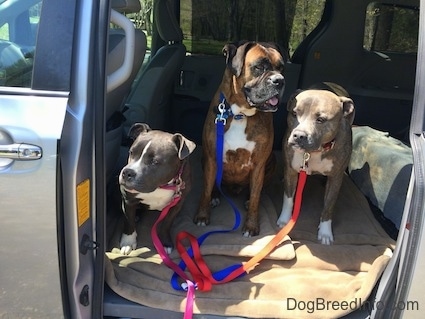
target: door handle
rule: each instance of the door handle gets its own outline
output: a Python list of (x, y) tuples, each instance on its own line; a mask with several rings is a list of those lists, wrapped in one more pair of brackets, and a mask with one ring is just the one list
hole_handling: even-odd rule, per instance
[(42, 150), (39, 146), (31, 144), (23, 143), (13, 143), (15, 144), (0, 145), (0, 158), (6, 158), (14, 160), (39, 160), (42, 156)]

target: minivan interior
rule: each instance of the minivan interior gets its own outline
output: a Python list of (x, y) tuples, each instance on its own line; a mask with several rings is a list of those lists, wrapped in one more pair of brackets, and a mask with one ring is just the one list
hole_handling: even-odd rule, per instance
[[(184, 230), (198, 237), (211, 230), (231, 228), (234, 219), (232, 207), (225, 200), (212, 211), (213, 220), (209, 226), (199, 227), (192, 222), (197, 210), (202, 186), (202, 132), (209, 105), (221, 81), (226, 65), (222, 50), (226, 43), (243, 40), (277, 43), (285, 60), (285, 91), (277, 112), (273, 114), (274, 135), (273, 150), (277, 160), (277, 167), (273, 178), (263, 189), (260, 205), (261, 235), (246, 238), (237, 230), (211, 236), (201, 246), (202, 255), (213, 272), (254, 257), (278, 231), (276, 221), (281, 209), (283, 185), (282, 142), (287, 125), (287, 101), (297, 89), (303, 90), (318, 82), (335, 82), (346, 89), (354, 103), (353, 150), (336, 206), (334, 226), (335, 242), (329, 246), (318, 243), (316, 236), (325, 183), (324, 176), (308, 176), (300, 216), (294, 228), (274, 250), (246, 275), (223, 285), (213, 285), (210, 291), (196, 291), (193, 308), (194, 318), (366, 318), (380, 307), (386, 315), (394, 312), (393, 302), (397, 285), (389, 274), (397, 271), (393, 256), (399, 244), (397, 240), (401, 228), (413, 163), (409, 132), (414, 97), (419, 25), (419, 0), (349, 0), (233, 1), (113, 0), (107, 65), (110, 72), (126, 58), (126, 46), (131, 42), (132, 67), (127, 81), (108, 91), (106, 98), (107, 121), (106, 130), (108, 211), (106, 217), (103, 305), (103, 315), (108, 318), (181, 318), (189, 299), (184, 290), (176, 290), (170, 283), (174, 272), (164, 265), (152, 242), (151, 230), (160, 212), (141, 212), (137, 224), (137, 248), (126, 255), (121, 254), (119, 243), (124, 221), (117, 177), (126, 163), (131, 142), (126, 135), (133, 123), (146, 123), (153, 129), (182, 134), (197, 145), (190, 157), (192, 168), (192, 189), (172, 227), (172, 236)], [(121, 28), (121, 18), (128, 19), (135, 26), (134, 33), (130, 38)], [(246, 191), (232, 198), (243, 213)], [(397, 305), (413, 311), (418, 305), (412, 301)], [(181, 258), (175, 248), (169, 256), (177, 265)]]

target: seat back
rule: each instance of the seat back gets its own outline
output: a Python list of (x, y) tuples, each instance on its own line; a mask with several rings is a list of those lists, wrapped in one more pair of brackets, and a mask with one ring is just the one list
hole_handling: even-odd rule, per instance
[(182, 44), (183, 36), (182, 31), (173, 12), (172, 0), (160, 0), (155, 2), (154, 13), (154, 21), (160, 37), (167, 43), (156, 52), (146, 66), (140, 77), (136, 82), (130, 94), (126, 104), (127, 109), (124, 114), (126, 118), (125, 127), (127, 132), (131, 125), (137, 122), (144, 122), (149, 124), (152, 128), (159, 129), (167, 129), (166, 116), (170, 110), (171, 101), (174, 90), (174, 84), (179, 75), (186, 53), (186, 47)]
[[(118, 159), (122, 140), (123, 128), (123, 116), (122, 114), (126, 99), (130, 91), (133, 82), (142, 64), (145, 54), (147, 45), (146, 42), (146, 36), (142, 30), (135, 29), (134, 54), (134, 59), (130, 76), (122, 83), (106, 94), (105, 108), (106, 126), (105, 148), (106, 164), (106, 176), (108, 181), (114, 173)], [(110, 29), (109, 34), (108, 53), (107, 60), (106, 73), (109, 75), (116, 71), (123, 63), (125, 58), (126, 39), (125, 32), (121, 29)], [(111, 5), (113, 9), (121, 13), (126, 13), (139, 12), (141, 8), (139, 0), (113, 0)]]

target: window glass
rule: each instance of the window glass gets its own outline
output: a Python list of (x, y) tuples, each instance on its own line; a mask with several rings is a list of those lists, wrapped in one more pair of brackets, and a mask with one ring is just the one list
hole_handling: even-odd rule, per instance
[(31, 87), (31, 80), (36, 39), (42, 1), (23, 1), (15, 2), (13, 6), (8, 6), (8, 1), (4, 1), (0, 5), (0, 34), (0, 86), (23, 87)]
[(363, 45), (366, 50), (377, 51), (382, 51), (404, 53), (417, 53), (417, 43), (419, 26), (419, 8), (415, 7), (411, 7), (389, 4), (377, 3), (373, 2), (368, 5), (366, 14), (364, 38), (364, 43)]
[(300, 0), (296, 1), (291, 26), (291, 30), (289, 42), (289, 47), (291, 55), (302, 41), (309, 35), (318, 24), (321, 20), (324, 8), (325, 0)]
[(151, 46), (152, 33), (153, 29), (152, 13), (153, 7), (153, 0), (140, 0), (141, 7), (141, 11), (137, 13), (131, 13), (126, 15), (134, 24), (136, 29), (143, 30), (147, 37), (147, 49), (150, 50)]
[(180, 7), (180, 22), (184, 35), (184, 43), (187, 48), (188, 52), (206, 54), (220, 54), (224, 43), (241, 40), (268, 41), (277, 43), (289, 56), (298, 45), (314, 28), (320, 20), (323, 11), (325, 0), (289, 0), (283, 1), (267, 0), (263, 1), (253, 0), (181, 0)]
[[(154, 0), (140, 0), (141, 10), (136, 13), (126, 13), (125, 16), (133, 22), (135, 28), (144, 32), (146, 36), (147, 45), (143, 63), (141, 69), (146, 65), (150, 57), (151, 52), (151, 48), (153, 29), (152, 12), (153, 14), (153, 4)], [(117, 28), (119, 27), (111, 23), (111, 28)]]

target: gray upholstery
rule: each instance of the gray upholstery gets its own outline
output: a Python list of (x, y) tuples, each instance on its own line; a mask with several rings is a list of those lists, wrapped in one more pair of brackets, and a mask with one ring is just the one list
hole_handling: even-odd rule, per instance
[(123, 13), (136, 13), (140, 11), (141, 9), (140, 1), (138, 0), (112, 0), (111, 3), (111, 7), (118, 12)]
[[(121, 111), (125, 101), (131, 88), (131, 86), (143, 61), (146, 50), (146, 36), (142, 30), (135, 29), (135, 37), (134, 60), (133, 69), (130, 77), (125, 82), (115, 89), (107, 93), (106, 104), (106, 118), (109, 119), (115, 111)], [(109, 35), (109, 40), (107, 64), (107, 74), (110, 74), (117, 70), (122, 64), (124, 60), (125, 48), (125, 36), (123, 30), (119, 29), (111, 29)]]
[(171, 97), (173, 93), (175, 80), (177, 79), (186, 53), (186, 49), (182, 42), (183, 36), (172, 9), (173, 0), (159, 0), (155, 2), (154, 13), (154, 21), (160, 36), (167, 44), (160, 48), (148, 63), (140, 77), (136, 82), (128, 99), (126, 105), (128, 108), (124, 114), (126, 118), (125, 126), (126, 132), (135, 122), (144, 122), (149, 124), (152, 128), (159, 129), (166, 129), (165, 119), (171, 103)]
[(170, 1), (164, 0), (156, 1), (154, 15), (154, 19), (159, 34), (162, 39), (167, 42), (181, 42), (183, 39), (183, 34), (181, 29), (176, 19), (172, 9)]
[[(106, 127), (105, 147), (106, 165), (106, 175), (108, 180), (113, 175), (119, 155), (120, 146), (122, 141), (123, 119), (122, 113), (125, 101), (130, 91), (133, 82), (142, 64), (145, 54), (147, 45), (146, 41), (146, 37), (143, 31), (135, 29), (134, 63), (130, 77), (123, 83), (113, 90), (107, 93), (105, 102), (106, 106), (105, 112), (105, 116), (107, 120)], [(125, 35), (123, 29), (110, 29), (109, 37), (107, 63), (107, 67), (106, 71), (108, 75), (114, 72), (121, 66), (124, 60), (125, 50)], [(139, 0), (112, 0), (112, 8), (120, 12), (126, 13), (137, 12), (141, 9)]]

